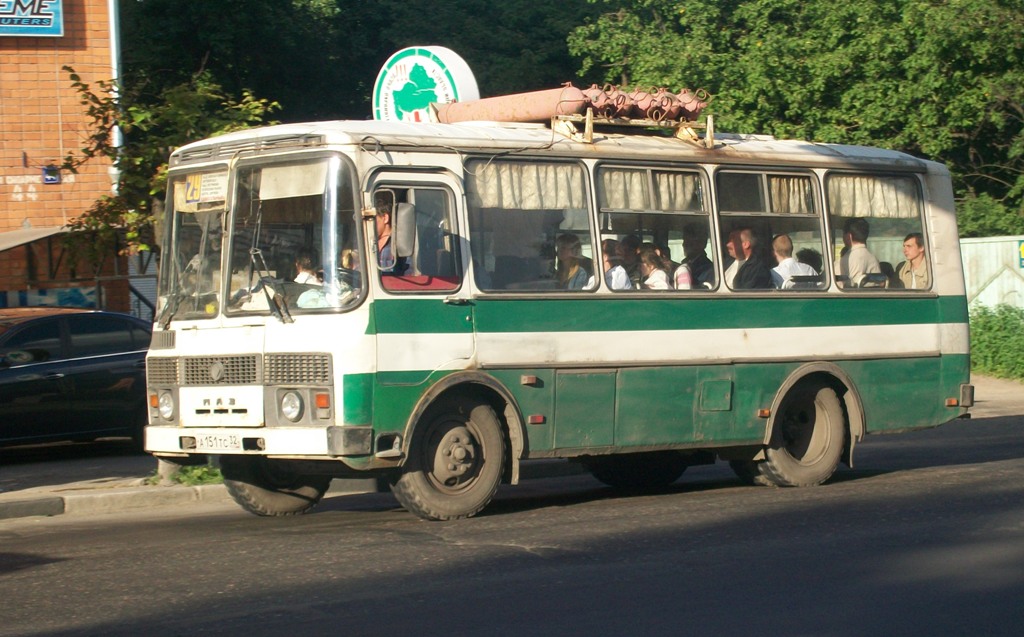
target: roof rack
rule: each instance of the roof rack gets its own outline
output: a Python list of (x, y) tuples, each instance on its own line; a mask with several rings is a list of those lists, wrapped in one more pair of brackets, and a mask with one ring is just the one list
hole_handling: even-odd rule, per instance
[[(710, 149), (715, 148), (713, 115), (708, 114), (704, 123), (694, 121), (641, 119), (609, 117), (596, 115), (593, 108), (587, 108), (584, 114), (562, 115), (554, 115), (551, 120), (552, 130), (570, 139), (587, 143), (593, 143), (594, 130), (623, 129), (649, 129), (672, 130), (674, 137)], [(698, 131), (703, 131), (702, 137)]]

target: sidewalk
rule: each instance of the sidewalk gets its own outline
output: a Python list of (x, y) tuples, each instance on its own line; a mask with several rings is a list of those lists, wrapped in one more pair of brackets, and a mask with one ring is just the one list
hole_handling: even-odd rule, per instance
[[(119, 471), (111, 470), (101, 459), (78, 463), (60, 474), (74, 476), (64, 484), (57, 475), (41, 480), (30, 480), (27, 475), (15, 485), (0, 493), (0, 520), (31, 516), (77, 515), (119, 512), (127, 510), (196, 502), (227, 502), (231, 500), (223, 485), (185, 486), (156, 486), (146, 484), (146, 479), (156, 471), (156, 459), (137, 455), (131, 462), (123, 462)], [(970, 410), (974, 418), (1024, 415), (1024, 383), (974, 375), (976, 406)], [(579, 465), (563, 461), (524, 461), (521, 472), (524, 480), (577, 474), (583, 470)], [(328, 495), (377, 492), (376, 479), (334, 480)], [(33, 465), (27, 465), (23, 470), (30, 470)]]

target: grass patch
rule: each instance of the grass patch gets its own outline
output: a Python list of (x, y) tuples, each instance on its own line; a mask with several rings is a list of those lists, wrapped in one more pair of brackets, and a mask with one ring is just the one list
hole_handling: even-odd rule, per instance
[[(210, 464), (199, 464), (201, 465), (182, 466), (174, 473), (168, 477), (173, 483), (188, 486), (194, 486), (223, 483), (223, 476), (220, 469)], [(146, 480), (147, 484), (155, 485), (160, 483), (160, 477), (156, 472)]]
[(970, 314), (971, 340), (971, 367), (974, 372), (1001, 378), (1024, 380), (1024, 309), (1006, 305), (999, 305), (994, 308), (978, 306), (972, 308)]

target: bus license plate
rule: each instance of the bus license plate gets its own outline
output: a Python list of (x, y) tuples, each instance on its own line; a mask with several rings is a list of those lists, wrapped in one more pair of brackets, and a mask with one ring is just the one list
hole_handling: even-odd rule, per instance
[(241, 438), (237, 435), (200, 435), (196, 437), (196, 444), (197, 450), (204, 451), (241, 450)]

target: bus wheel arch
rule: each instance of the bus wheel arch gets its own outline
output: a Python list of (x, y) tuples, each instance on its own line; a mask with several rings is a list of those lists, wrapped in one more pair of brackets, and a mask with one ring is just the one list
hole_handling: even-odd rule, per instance
[(411, 414), (406, 426), (406, 441), (411, 440), (417, 426), (426, 411), (436, 402), (446, 397), (458, 395), (472, 396), (489, 403), (499, 418), (505, 431), (507, 452), (504, 481), (509, 484), (518, 484), (520, 461), (526, 455), (528, 442), (525, 421), (512, 395), (504, 385), (486, 373), (475, 371), (463, 371), (448, 376), (436, 383), (421, 397)]
[(844, 413), (847, 438), (842, 460), (849, 467), (853, 467), (853, 452), (855, 444), (862, 440), (865, 432), (865, 423), (863, 405), (857, 386), (850, 375), (839, 366), (829, 362), (815, 362), (802, 365), (792, 372), (776, 393), (771, 407), (772, 419), (765, 431), (764, 445), (770, 444), (776, 414), (788, 392), (800, 383), (811, 382), (823, 382), (831, 386), (837, 395)]
[(795, 370), (777, 392), (771, 410), (771, 418), (764, 442), (764, 459), (758, 466), (758, 474), (772, 484), (780, 486), (813, 486), (828, 480), (843, 459), (850, 460), (854, 441), (858, 439), (863, 429), (858, 397), (849, 376), (838, 366), (824, 361), (804, 365)]
[(832, 363), (820, 362), (803, 365), (793, 372), (777, 391), (771, 407), (771, 417), (766, 428), (762, 451), (750, 460), (734, 460), (729, 463), (739, 478), (747, 484), (773, 486), (811, 486), (820, 484), (830, 478), (841, 460), (852, 466), (853, 444), (863, 436), (863, 412), (859, 395), (851, 379), (842, 369)]
[(458, 378), (432, 389), (420, 402), (414, 412), (407, 429), (405, 461), (399, 474), (393, 479), (392, 489), (401, 504), (407, 509), (423, 518), (431, 520), (448, 520), (469, 517), (480, 511), (490, 502), (500, 483), (509, 481), (510, 460), (519, 456), (512, 449), (522, 448), (522, 433), (508, 423), (509, 402), (493, 386), (468, 381), (471, 375), (460, 374)]

